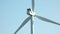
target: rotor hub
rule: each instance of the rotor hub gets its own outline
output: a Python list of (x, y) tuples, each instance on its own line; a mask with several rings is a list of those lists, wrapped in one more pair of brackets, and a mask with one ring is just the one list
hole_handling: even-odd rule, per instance
[(31, 11), (28, 13), (33, 16), (35, 16), (35, 12)]
[(31, 11), (33, 10), (29, 8), (28, 10), (27, 8), (27, 14), (31, 16), (35, 16), (35, 12), (33, 11)]

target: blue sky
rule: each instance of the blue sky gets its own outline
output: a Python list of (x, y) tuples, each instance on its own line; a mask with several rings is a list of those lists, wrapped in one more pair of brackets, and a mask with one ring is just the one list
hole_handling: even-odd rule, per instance
[[(25, 19), (29, 16), (26, 14), (27, 12), (27, 8), (31, 8), (31, 0), (0, 0), (0, 34), (13, 34), (16, 30), (22, 23), (24, 20)], [(44, 17), (54, 21), (60, 23), (60, 0), (35, 0), (35, 10), (36, 14), (37, 14)], [(47, 22), (45, 22), (36, 18), (34, 20), (34, 34), (60, 34), (60, 26)], [(30, 34), (30, 21), (17, 33), (18, 34)]]

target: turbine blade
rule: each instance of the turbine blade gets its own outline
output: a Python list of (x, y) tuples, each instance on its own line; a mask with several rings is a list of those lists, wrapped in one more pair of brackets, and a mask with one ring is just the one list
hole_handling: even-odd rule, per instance
[(34, 0), (32, 0), (32, 9), (34, 12)]
[(54, 24), (60, 25), (59, 23), (53, 21), (40, 16), (36, 15), (35, 15), (37, 18), (47, 22), (50, 22)]
[(27, 17), (29, 18), (26, 18), (23, 22), (15, 32), (14, 34), (15, 34), (27, 23), (31, 18), (32, 17)]

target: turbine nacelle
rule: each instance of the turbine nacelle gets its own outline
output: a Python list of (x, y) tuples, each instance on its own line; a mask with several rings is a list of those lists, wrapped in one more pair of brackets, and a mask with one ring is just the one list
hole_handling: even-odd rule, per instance
[(35, 12), (31, 9), (29, 9), (31, 8), (27, 9), (27, 14), (31, 16), (35, 16)]

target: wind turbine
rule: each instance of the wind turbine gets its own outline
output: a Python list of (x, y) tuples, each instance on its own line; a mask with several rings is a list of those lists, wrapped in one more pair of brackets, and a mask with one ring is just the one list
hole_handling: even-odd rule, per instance
[(41, 16), (36, 15), (34, 11), (35, 3), (34, 5), (34, 0), (32, 0), (32, 9), (28, 8), (30, 9), (27, 9), (27, 13), (29, 16), (30, 17), (26, 18), (16, 31), (13, 33), (15, 34), (26, 24), (30, 19), (31, 21), (31, 34), (35, 34), (33, 32), (33, 23), (34, 25), (33, 21), (34, 17), (36, 17), (41, 20), (52, 23), (58, 25), (60, 25), (59, 23), (53, 21), (48, 19)]

